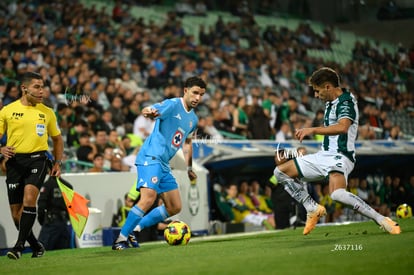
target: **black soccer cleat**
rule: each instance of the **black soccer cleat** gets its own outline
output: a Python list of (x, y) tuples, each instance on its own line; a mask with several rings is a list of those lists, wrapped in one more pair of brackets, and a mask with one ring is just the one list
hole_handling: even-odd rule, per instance
[(45, 249), (42, 243), (41, 242), (37, 242), (38, 246), (36, 249), (32, 248), (33, 252), (32, 254), (32, 258), (38, 258), (42, 257), (45, 253)]
[(8, 250), (7, 257), (10, 259), (16, 260), (20, 259), (22, 255), (22, 251), (24, 250), (24, 247), (20, 245), (16, 245), (16, 246), (9, 251)]

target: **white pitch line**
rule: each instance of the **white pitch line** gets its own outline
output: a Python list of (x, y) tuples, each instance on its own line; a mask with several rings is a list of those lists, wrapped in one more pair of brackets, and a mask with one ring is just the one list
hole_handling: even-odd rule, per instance
[[(192, 237), (190, 241), (191, 243), (200, 241), (213, 240), (230, 239), (247, 236), (251, 236), (265, 234), (275, 234), (288, 230), (294, 230), (302, 228), (303, 227), (297, 227), (296, 229), (292, 228), (290, 228), (279, 230), (272, 230), (254, 231), (250, 232), (232, 233), (216, 235), (212, 235), (196, 236)], [(317, 224), (316, 227), (332, 226), (336, 226), (347, 225), (356, 223), (367, 222), (365, 221), (344, 221), (346, 222), (325, 223)], [(166, 244), (165, 240), (161, 240), (159, 241), (145, 242), (139, 245), (141, 246), (154, 245), (162, 243)]]

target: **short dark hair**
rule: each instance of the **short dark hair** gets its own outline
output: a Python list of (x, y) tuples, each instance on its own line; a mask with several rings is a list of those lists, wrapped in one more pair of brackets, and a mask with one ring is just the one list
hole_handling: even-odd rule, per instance
[(25, 84), (29, 83), (34, 79), (38, 79), (43, 80), (42, 76), (38, 73), (34, 72), (27, 72), (23, 74), (20, 81), (21, 84)]
[(79, 134), (81, 135), (78, 136), (83, 137), (88, 137), (89, 139), (90, 135), (88, 131), (85, 131)]
[(340, 78), (337, 72), (331, 68), (327, 67), (323, 67), (313, 72), (309, 80), (309, 85), (314, 85), (318, 87), (322, 85), (327, 82), (331, 84), (335, 87), (339, 87), (340, 85)]
[(87, 128), (89, 126), (87, 122), (86, 121), (82, 119), (79, 119), (75, 121), (74, 124), (75, 126), (79, 125), (84, 127)]
[(189, 78), (185, 81), (184, 86), (186, 88), (190, 88), (194, 86), (197, 86), (203, 89), (205, 89), (207, 85), (205, 81), (199, 77), (198, 76), (194, 76)]
[(58, 103), (57, 108), (56, 106), (57, 111), (60, 111), (65, 109), (68, 108), (68, 105), (64, 103)]
[(93, 156), (93, 160), (94, 160), (100, 157), (103, 158), (104, 158), (103, 154), (99, 153), (97, 153)]

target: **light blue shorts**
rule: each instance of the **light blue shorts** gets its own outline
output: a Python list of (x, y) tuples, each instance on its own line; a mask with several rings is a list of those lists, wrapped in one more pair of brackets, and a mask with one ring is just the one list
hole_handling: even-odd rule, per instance
[(178, 189), (178, 185), (175, 178), (172, 174), (171, 170), (167, 171), (163, 170), (160, 163), (154, 163), (146, 165), (137, 165), (138, 178), (137, 179), (137, 191), (142, 187), (153, 189), (159, 194), (173, 190)]

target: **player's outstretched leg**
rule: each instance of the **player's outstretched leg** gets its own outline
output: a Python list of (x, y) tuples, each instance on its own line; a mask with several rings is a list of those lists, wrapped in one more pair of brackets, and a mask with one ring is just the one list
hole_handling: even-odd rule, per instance
[(359, 197), (349, 192), (342, 188), (340, 188), (331, 193), (331, 198), (334, 200), (350, 206), (357, 211), (363, 215), (370, 218), (376, 222), (382, 229), (392, 234), (400, 234), (401, 232), (400, 226), (394, 221), (389, 218), (384, 216), (380, 214)]
[(314, 200), (312, 198), (302, 184), (297, 182), (285, 174), (276, 167), (274, 171), (274, 174), (280, 183), (283, 184), (284, 188), (290, 195), (293, 198), (304, 206), (307, 212), (307, 219), (303, 233), (305, 235), (309, 234), (315, 227), (318, 222), (320, 218), (326, 215), (326, 211), (325, 207), (319, 204)]

